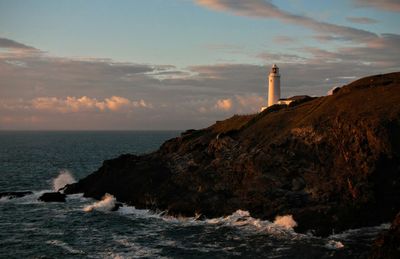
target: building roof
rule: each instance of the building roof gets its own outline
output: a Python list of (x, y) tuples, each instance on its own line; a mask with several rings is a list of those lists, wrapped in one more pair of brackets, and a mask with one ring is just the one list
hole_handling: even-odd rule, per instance
[(287, 98), (282, 98), (278, 100), (292, 100), (290, 101), (301, 100), (306, 98), (310, 98), (310, 96), (306, 95), (296, 95), (298, 96), (294, 96)]

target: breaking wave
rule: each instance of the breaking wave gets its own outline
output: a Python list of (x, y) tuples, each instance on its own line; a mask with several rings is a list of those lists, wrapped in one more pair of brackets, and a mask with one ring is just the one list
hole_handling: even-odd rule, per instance
[(380, 233), (385, 230), (389, 229), (391, 224), (389, 223), (383, 223), (383, 224), (376, 226), (359, 228), (357, 229), (350, 229), (340, 233), (330, 235), (329, 238), (334, 239), (347, 240), (352, 238), (352, 236), (357, 236), (364, 235), (372, 237), (375, 237)]
[(344, 246), (342, 242), (333, 240), (329, 240), (325, 245), (326, 248), (331, 249), (339, 249), (344, 248)]
[(6, 203), (27, 204), (32, 204), (43, 203), (37, 199), (39, 198), (39, 197), (46, 192), (52, 191), (50, 190), (42, 190), (40, 191), (34, 191), (30, 194), (25, 195), (21, 197), (7, 196), (3, 196), (0, 200), (0, 202)]
[(291, 215), (282, 216), (278, 216), (274, 223), (267, 220), (258, 219), (251, 217), (249, 211), (239, 210), (230, 215), (229, 216), (211, 219), (205, 220), (209, 224), (214, 224), (221, 225), (238, 227), (243, 229), (254, 230), (259, 232), (263, 232), (272, 234), (276, 236), (292, 236), (290, 237), (299, 236), (304, 236), (296, 233), (293, 229), (297, 224)]
[(116, 204), (116, 200), (114, 196), (107, 193), (103, 196), (102, 200), (93, 203), (93, 204), (85, 206), (83, 209), (83, 211), (88, 212), (95, 210), (106, 212), (106, 211), (110, 211), (114, 208)]
[[(344, 232), (340, 234), (332, 235), (326, 238), (317, 237), (310, 234), (306, 234), (296, 233), (293, 228), (297, 226), (297, 223), (292, 215), (277, 216), (273, 222), (266, 220), (257, 219), (252, 217), (248, 211), (242, 210), (238, 210), (230, 215), (223, 217), (208, 219), (200, 219), (201, 214), (194, 217), (176, 217), (168, 215), (164, 212), (156, 212), (145, 209), (136, 209), (135, 207), (126, 205), (120, 207), (117, 213), (128, 216), (131, 215), (137, 218), (151, 218), (161, 220), (171, 224), (190, 225), (213, 225), (217, 227), (233, 227), (245, 231), (269, 234), (277, 238), (293, 240), (309, 240), (313, 242), (322, 243), (321, 245), (328, 249), (333, 250), (343, 249), (345, 246), (344, 242), (347, 239), (342, 237), (353, 234), (358, 230), (352, 230)], [(85, 207), (83, 211), (91, 211), (95, 209), (102, 211), (110, 211), (114, 206), (116, 201), (113, 195), (106, 194), (101, 201), (96, 202), (93, 204)], [(377, 229), (387, 228), (387, 225), (383, 225), (379, 227), (374, 227)], [(362, 232), (364, 229), (358, 229)]]
[(61, 189), (66, 185), (69, 184), (76, 182), (74, 178), (71, 173), (67, 170), (61, 170), (58, 176), (52, 180), (52, 189), (48, 189), (36, 191), (31, 191), (31, 193), (24, 195), (20, 197), (15, 197), (15, 195), (7, 195), (0, 198), (0, 202), (16, 202), (24, 204), (38, 203), (42, 202), (37, 200), (41, 195), (47, 192), (59, 191)]
[(67, 184), (71, 184), (77, 181), (75, 179), (72, 175), (68, 170), (61, 170), (59, 174), (53, 181), (53, 189), (54, 191), (58, 191), (62, 188), (66, 186)]
[(225, 226), (236, 227), (245, 230), (270, 233), (279, 236), (289, 236), (293, 237), (296, 236), (307, 236), (305, 235), (296, 233), (293, 229), (297, 224), (292, 215), (278, 216), (274, 222), (253, 218), (248, 211), (238, 210), (228, 216), (216, 218), (200, 220), (201, 215), (197, 215), (194, 217), (177, 217), (166, 215), (165, 212), (156, 213), (149, 210), (137, 209), (131, 206), (123, 206), (117, 212), (123, 215), (133, 215), (142, 218), (156, 218), (171, 223), (176, 223), (186, 225), (208, 225)]
[(292, 229), (297, 226), (297, 222), (294, 220), (292, 215), (286, 215), (284, 216), (277, 216), (275, 219), (274, 224), (281, 226), (287, 229)]
[(0, 203), (3, 202), (7, 202), (11, 199), (10, 198), (9, 196), (4, 196), (0, 198)]

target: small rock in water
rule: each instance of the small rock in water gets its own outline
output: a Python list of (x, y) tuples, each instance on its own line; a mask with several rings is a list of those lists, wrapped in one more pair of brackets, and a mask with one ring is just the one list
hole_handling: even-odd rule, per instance
[(48, 192), (50, 193), (45, 193), (38, 198), (38, 200), (46, 202), (64, 202), (66, 201), (65, 196), (66, 198), (66, 195), (59, 192)]
[(116, 211), (121, 207), (123, 207), (123, 204), (119, 202), (116, 202), (114, 206), (111, 210), (112, 211)]

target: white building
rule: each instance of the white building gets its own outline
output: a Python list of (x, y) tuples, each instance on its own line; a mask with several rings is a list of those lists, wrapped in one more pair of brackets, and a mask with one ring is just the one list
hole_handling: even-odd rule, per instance
[(296, 96), (295, 96), (287, 98), (283, 98), (278, 100), (277, 104), (282, 105), (289, 105), (293, 102), (297, 101), (301, 101), (307, 99), (311, 99), (311, 97), (307, 95), (298, 95)]
[(267, 108), (275, 104), (277, 104), (280, 99), (280, 78), (279, 69), (276, 64), (274, 64), (271, 69), (269, 76), (268, 96), (268, 106), (265, 106), (261, 108), (260, 112), (264, 111)]
[(281, 91), (280, 88), (280, 78), (279, 69), (276, 64), (274, 64), (271, 69), (269, 76), (269, 82), (268, 101), (268, 107), (273, 106), (271, 105), (277, 104), (280, 98)]

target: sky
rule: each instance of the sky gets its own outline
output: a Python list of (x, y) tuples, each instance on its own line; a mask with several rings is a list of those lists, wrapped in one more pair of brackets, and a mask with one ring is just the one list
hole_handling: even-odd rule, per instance
[(331, 89), (368, 75), (400, 71), (400, 0), (337, 0), (333, 1), (293, 0), (97, 0), (0, 0), (0, 130), (180, 130), (206, 127), (215, 122), (233, 115), (254, 113), (267, 103), (267, 78), (271, 66), (275, 63), (280, 67), (282, 97), (297, 95), (324, 96)]

